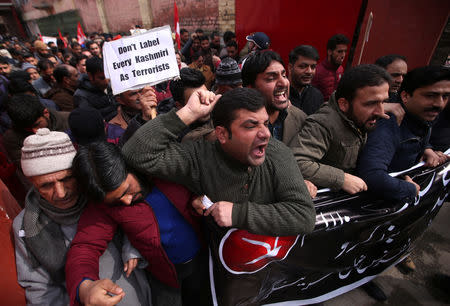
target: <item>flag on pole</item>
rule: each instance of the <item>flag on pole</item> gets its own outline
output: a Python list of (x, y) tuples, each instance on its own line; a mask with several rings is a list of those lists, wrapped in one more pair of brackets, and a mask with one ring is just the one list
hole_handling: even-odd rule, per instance
[(82, 45), (84, 44), (86, 39), (86, 35), (85, 35), (81, 26), (80, 22), (78, 22), (77, 29), (77, 39), (79, 44)]
[(67, 48), (67, 42), (62, 35), (60, 31), (60, 29), (58, 29), (59, 37), (62, 41), (64, 44), (64, 48)]
[(174, 20), (175, 34), (175, 38), (177, 45), (179, 51), (181, 48), (180, 31), (179, 21), (178, 10), (175, 0), (174, 3)]
[(41, 33), (39, 33), (40, 40), (43, 41), (43, 39)]

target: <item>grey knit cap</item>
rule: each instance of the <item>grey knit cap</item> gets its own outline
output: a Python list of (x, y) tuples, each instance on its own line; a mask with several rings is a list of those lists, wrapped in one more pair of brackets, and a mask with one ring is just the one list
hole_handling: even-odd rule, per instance
[(72, 162), (75, 155), (76, 151), (69, 137), (66, 133), (54, 131), (51, 131), (47, 128), (42, 128), (37, 130), (36, 134), (28, 136), (24, 141), (22, 149), (21, 164), (24, 175), (30, 177), (46, 174), (68, 169), (72, 168)]
[(220, 63), (216, 71), (216, 85), (234, 85), (242, 83), (241, 71), (236, 61), (229, 57), (225, 57)]

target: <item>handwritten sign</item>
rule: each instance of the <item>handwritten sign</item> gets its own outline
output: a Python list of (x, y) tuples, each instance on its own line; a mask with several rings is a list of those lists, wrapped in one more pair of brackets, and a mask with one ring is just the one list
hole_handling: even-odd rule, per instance
[(57, 38), (55, 37), (46, 36), (42, 36), (42, 39), (45, 44), (49, 44), (47, 43), (51, 42), (55, 43), (56, 46), (57, 42)]
[(141, 88), (147, 85), (154, 85), (159, 83), (179, 76), (179, 70), (177, 65), (170, 28), (169, 25), (152, 29), (143, 34), (124, 38), (118, 40), (105, 43), (103, 47), (103, 56), (105, 77), (110, 78), (113, 94), (115, 95), (128, 90)]

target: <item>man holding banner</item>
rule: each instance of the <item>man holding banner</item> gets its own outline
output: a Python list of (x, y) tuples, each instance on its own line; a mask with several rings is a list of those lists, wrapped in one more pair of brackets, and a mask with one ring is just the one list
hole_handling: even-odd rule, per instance
[[(259, 235), (286, 236), (312, 232), (315, 222), (315, 211), (307, 189), (290, 150), (282, 143), (271, 138), (267, 127), (268, 121), (264, 98), (257, 90), (246, 88), (239, 88), (228, 92), (221, 97), (206, 91), (197, 91), (192, 94), (187, 103), (182, 109), (161, 115), (140, 128), (124, 146), (123, 151), (126, 159), (133, 167), (146, 174), (183, 184), (195, 194), (205, 194), (214, 202), (205, 213), (210, 228), (210, 244), (212, 248), (212, 257), (215, 263), (214, 274), (226, 273), (225, 268), (221, 265), (218, 251), (220, 238), (231, 226)], [(210, 112), (213, 107), (212, 116), (218, 141), (214, 142), (203, 141), (178, 143), (177, 135), (189, 125)], [(257, 294), (259, 288), (252, 275), (242, 275), (252, 286), (237, 291), (230, 282), (216, 288), (217, 296), (222, 303), (229, 304), (231, 299), (238, 299), (243, 302), (250, 302)], [(268, 266), (264, 273), (270, 273), (272, 266)], [(269, 259), (275, 254), (269, 253)]]

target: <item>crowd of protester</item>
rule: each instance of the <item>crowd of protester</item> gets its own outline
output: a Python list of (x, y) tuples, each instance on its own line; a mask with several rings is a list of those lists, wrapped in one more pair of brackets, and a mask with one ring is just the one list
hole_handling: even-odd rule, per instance
[[(114, 96), (104, 73), (101, 46), (114, 37), (94, 33), (83, 46), (67, 36), (57, 44), (4, 38), (0, 45), (0, 145), (1, 189), (12, 193), (5, 209), (14, 222), (16, 268), (10, 277), (24, 288), (27, 303), (35, 305), (112, 305), (120, 302), (125, 305), (211, 305), (208, 275), (208, 244), (218, 236), (212, 228), (234, 227), (262, 235), (283, 236), (311, 233), (315, 222), (314, 200), (319, 187), (354, 194), (367, 191), (378, 197), (394, 201), (413, 200), (421, 187), (409, 177), (393, 178), (388, 173), (406, 169), (423, 160), (426, 167), (436, 167), (450, 160), (443, 152), (450, 147), (450, 68), (443, 66), (425, 66), (408, 71), (406, 56), (393, 54), (383, 55), (374, 63), (356, 66), (344, 71), (343, 64), (350, 40), (340, 33), (327, 40), (327, 57), (321, 60), (315, 46), (299, 45), (291, 50), (287, 66), (270, 44), (270, 38), (261, 31), (246, 36), (247, 44), (240, 53), (234, 32), (205, 34), (200, 28), (192, 34), (181, 28), (181, 49), (175, 51), (181, 78), (136, 90), (129, 90)], [(379, 301), (387, 297), (372, 281), (364, 285), (367, 293)], [(20, 288), (12, 285), (10, 299), (14, 305), (25, 304)], [(407, 274), (416, 268), (408, 257), (398, 267)], [(231, 291), (221, 287), (216, 293), (224, 306)], [(202, 200), (205, 194), (214, 204), (207, 209)], [(251, 293), (242, 291), (242, 301), (251, 301)]]

